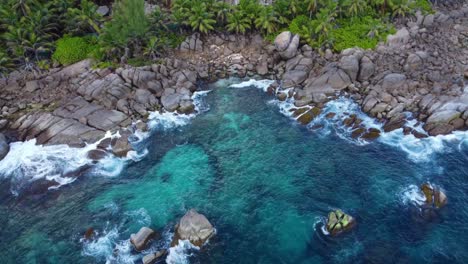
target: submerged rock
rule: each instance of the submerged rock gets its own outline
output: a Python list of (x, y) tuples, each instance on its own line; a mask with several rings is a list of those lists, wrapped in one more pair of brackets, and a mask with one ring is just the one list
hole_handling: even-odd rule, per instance
[(159, 260), (165, 255), (166, 255), (167, 251), (163, 249), (163, 250), (158, 251), (154, 253), (149, 254), (144, 256), (142, 260), (143, 264), (153, 264), (157, 262)]
[(91, 227), (87, 229), (84, 234), (84, 238), (85, 240), (89, 240), (93, 239), (94, 235), (95, 235), (94, 230), (95, 229)]
[(188, 240), (194, 245), (200, 247), (215, 233), (215, 229), (204, 215), (200, 214), (195, 210), (191, 209), (182, 217), (180, 221), (176, 226), (176, 233), (172, 242), (172, 245), (176, 245), (179, 239), (182, 240)]
[(356, 223), (355, 219), (351, 216), (344, 213), (342, 210), (338, 209), (329, 213), (326, 226), (327, 231), (333, 236), (335, 236), (347, 231), (351, 230), (355, 225)]
[(91, 150), (87, 153), (87, 157), (90, 159), (94, 161), (98, 161), (105, 158), (108, 154), (107, 152), (101, 149), (93, 149), (95, 150)]
[(133, 148), (130, 143), (127, 135), (124, 135), (116, 139), (112, 140), (112, 152), (115, 156), (120, 157), (126, 157), (128, 152), (133, 150)]
[(308, 124), (321, 113), (321, 109), (317, 107), (314, 107), (312, 108), (303, 114), (298, 117), (297, 119), (301, 124), (306, 125)]
[(360, 137), (368, 141), (372, 141), (376, 139), (380, 136), (381, 131), (377, 129), (374, 128), (370, 128), (365, 134)]
[(148, 246), (148, 242), (156, 236), (156, 235), (155, 231), (150, 228), (146, 227), (142, 227), (138, 232), (137, 234), (131, 234), (130, 239), (131, 244), (134, 246), (137, 251), (141, 251), (147, 248)]
[(429, 206), (436, 207), (434, 208), (439, 209), (443, 207), (447, 204), (447, 198), (444, 192), (439, 188), (434, 186), (429, 183), (426, 183), (421, 186), (421, 190), (423, 193), (425, 197), (425, 204)]

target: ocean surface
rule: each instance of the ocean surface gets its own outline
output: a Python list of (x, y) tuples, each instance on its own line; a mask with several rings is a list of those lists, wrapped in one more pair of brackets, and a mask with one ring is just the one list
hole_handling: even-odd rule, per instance
[[(138, 133), (134, 143), (137, 150), (124, 159), (107, 158), (76, 178), (65, 176), (91, 163), (86, 157), (86, 149), (72, 149), (65, 146), (43, 147), (35, 146), (33, 141), (12, 144), (10, 153), (0, 164), (0, 263), (141, 263), (142, 255), (170, 246), (176, 222), (189, 208), (195, 208), (209, 219), (216, 229), (216, 235), (200, 249), (183, 242), (170, 249), (166, 263), (468, 263), (468, 132), (458, 132), (452, 135), (423, 139), (403, 135), (402, 129), (385, 134), (372, 143), (353, 139), (348, 128), (341, 126), (341, 120), (356, 113), (368, 127), (382, 128), (380, 124), (360, 112), (358, 106), (348, 99), (340, 98), (327, 104), (322, 114), (309, 126), (302, 126), (290, 116), (292, 101), (280, 102), (264, 91), (271, 81), (245, 81), (230, 79), (211, 84), (194, 96), (200, 114), (183, 117), (172, 114), (152, 114), (151, 133)], [(439, 186), (448, 195), (448, 204), (430, 221), (419, 218), (417, 212), (421, 197), (418, 187), (426, 182)], [(328, 211), (338, 208), (357, 218), (357, 225), (354, 230), (336, 237), (327, 236), (322, 230)], [(143, 253), (133, 252), (128, 238), (142, 226), (148, 226), (158, 231), (160, 237)], [(92, 227), (96, 235), (92, 241), (83, 239), (84, 233)], [(53, 180), (59, 182), (61, 186), (48, 187), (47, 182)], [(324, 117), (330, 111), (337, 114), (332, 120)], [(421, 125), (409, 120), (414, 129), (420, 129)]]

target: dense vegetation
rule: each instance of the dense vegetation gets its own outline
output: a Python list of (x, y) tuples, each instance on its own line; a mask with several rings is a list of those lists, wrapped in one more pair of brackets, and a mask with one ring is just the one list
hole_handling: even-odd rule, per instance
[(214, 31), (241, 34), (258, 31), (271, 41), (281, 30), (288, 30), (301, 35), (302, 41), (318, 49), (331, 48), (337, 51), (354, 46), (372, 48), (392, 30), (391, 20), (413, 14), (417, 9), (430, 13), (431, 7), (429, 0), (276, 0), (273, 5), (263, 6), (256, 0), (241, 0), (236, 7), (223, 1), (209, 0), (172, 0), (147, 1), (152, 4), (159, 4), (146, 16), (144, 0), (117, 0), (112, 6), (112, 16), (104, 17), (97, 13), (98, 6), (90, 0), (79, 1), (67, 0), (0, 0), (0, 75), (14, 68), (32, 71), (47, 69), (51, 63), (69, 64), (90, 56), (108, 63), (128, 62), (155, 59), (163, 53), (165, 49), (177, 46), (185, 37), (195, 31), (204, 34)]

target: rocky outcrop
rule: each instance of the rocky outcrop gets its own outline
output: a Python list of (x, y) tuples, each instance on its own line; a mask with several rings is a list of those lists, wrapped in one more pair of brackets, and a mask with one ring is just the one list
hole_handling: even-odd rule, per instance
[(181, 218), (175, 229), (175, 235), (173, 240), (172, 245), (178, 244), (178, 240), (188, 240), (194, 245), (199, 247), (203, 245), (210, 237), (214, 235), (215, 229), (204, 215), (200, 214), (192, 208)]
[(326, 224), (326, 229), (330, 234), (332, 236), (336, 236), (342, 233), (346, 232), (350, 230), (356, 225), (356, 221), (353, 217), (349, 215), (344, 213), (342, 210), (338, 209), (329, 213)]
[(297, 53), (299, 46), (300, 38), (298, 34), (294, 35), (290, 32), (289, 31), (285, 31), (280, 34), (276, 37), (274, 42), (276, 50), (277, 50), (282, 58), (286, 60), (293, 58)]
[(24, 78), (17, 74), (12, 74), (9, 79), (0, 81), (0, 95), (1, 119), (11, 119), (6, 129), (13, 140), (23, 140), (36, 137), (39, 144), (66, 144), (78, 146), (94, 142), (101, 138), (107, 130), (116, 131), (127, 127), (136, 120), (146, 120), (150, 111), (176, 111), (182, 114), (190, 114), (196, 110), (191, 98), (200, 80), (210, 81), (231, 76), (248, 77), (260, 74), (267, 78), (281, 80), (281, 86), (277, 93), (281, 100), (294, 96), (296, 107), (316, 107), (339, 95), (345, 94), (356, 100), (365, 112), (385, 123), (385, 131), (405, 126), (404, 112), (412, 112), (418, 120), (426, 123), (424, 128), (431, 135), (445, 134), (468, 128), (468, 91), (465, 86), (468, 67), (462, 63), (468, 60), (468, 55), (464, 46), (467, 42), (468, 25), (465, 6), (455, 12), (424, 15), (419, 14), (407, 23), (374, 50), (348, 49), (339, 54), (334, 54), (328, 49), (323, 55), (306, 45), (300, 46), (299, 37), (289, 32), (284, 32), (277, 36), (273, 45), (263, 41), (260, 35), (201, 35), (197, 33), (189, 36), (169, 58), (163, 58), (157, 64), (141, 67), (126, 66), (116, 69), (91, 69), (91, 61), (87, 60), (63, 68), (53, 69), (45, 75)]
[(138, 232), (137, 234), (131, 234), (130, 239), (131, 244), (132, 244), (137, 251), (141, 251), (147, 248), (148, 246), (149, 241), (155, 237), (156, 235), (155, 231), (147, 227), (142, 227)]

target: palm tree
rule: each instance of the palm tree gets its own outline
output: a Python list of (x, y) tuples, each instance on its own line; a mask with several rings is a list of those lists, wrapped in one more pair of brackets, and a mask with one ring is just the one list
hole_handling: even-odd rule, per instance
[(18, 14), (22, 16), (26, 16), (30, 14), (34, 6), (38, 6), (39, 4), (37, 0), (16, 0), (12, 7), (17, 13)]
[(161, 49), (160, 41), (158, 37), (154, 36), (150, 38), (147, 46), (145, 46), (143, 53), (143, 55), (151, 57), (152, 60), (156, 59), (159, 54), (159, 50)]
[(356, 16), (362, 12), (364, 11), (367, 6), (367, 4), (365, 0), (347, 0), (345, 3), (346, 8), (347, 6), (347, 10), (351, 15), (352, 16)]
[(297, 15), (300, 9), (300, 1), (298, 0), (290, 0), (289, 9), (290, 13), (293, 15)]
[(251, 20), (241, 12), (237, 11), (229, 14), (228, 13), (227, 26), (228, 31), (238, 33), (236, 34), (242, 33), (242, 34), (246, 32), (246, 30), (251, 28)]
[(277, 25), (278, 21), (272, 7), (271, 6), (267, 6), (262, 9), (262, 10), (258, 17), (255, 21), (255, 25), (258, 29), (262, 30), (266, 33), (269, 34), (275, 32), (277, 28)]
[(392, 7), (392, 16), (395, 17), (404, 17), (411, 12), (410, 2), (407, 0), (401, 0), (395, 3), (390, 3), (392, 4), (391, 9)]
[(4, 52), (0, 50), (0, 77), (2, 77), (6, 75), (7, 73), (13, 69), (14, 69), (15, 65), (8, 55)]
[(92, 2), (87, 0), (83, 0), (80, 4), (80, 8), (68, 8), (69, 22), (70, 28), (75, 30), (80, 29), (86, 29), (92, 32), (100, 34), (101, 32), (100, 24), (102, 23), (103, 19), (101, 15), (97, 13), (97, 6)]
[(319, 0), (305, 0), (305, 1), (307, 5), (307, 9), (309, 13), (309, 18), (311, 18), (312, 17), (312, 13), (316, 12), (318, 8), (318, 4)]
[(231, 7), (231, 5), (225, 2), (217, 2), (213, 5), (216, 15), (216, 17), (218, 21), (222, 25), (224, 25), (226, 23), (228, 14), (231, 12), (232, 12)]
[(2, 37), (5, 41), (6, 45), (11, 53), (12, 54), (17, 57), (24, 56), (25, 51), (22, 44), (23, 40), (27, 38), (27, 31), (22, 27), (8, 26), (8, 31), (4, 33)]
[(335, 11), (331, 11), (328, 9), (322, 8), (318, 14), (316, 20), (313, 21), (314, 27), (314, 32), (320, 36), (328, 36), (329, 33), (333, 27), (333, 22), (336, 15)]
[(189, 23), (193, 30), (199, 31), (202, 33), (207, 33), (215, 28), (213, 26), (216, 22), (217, 21), (212, 18), (214, 15), (206, 11), (207, 9), (205, 4), (201, 2), (197, 2), (192, 8), (191, 10), (191, 14), (189, 17)]

